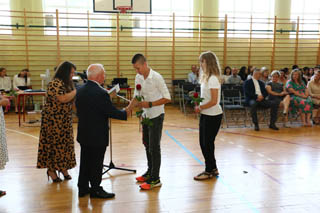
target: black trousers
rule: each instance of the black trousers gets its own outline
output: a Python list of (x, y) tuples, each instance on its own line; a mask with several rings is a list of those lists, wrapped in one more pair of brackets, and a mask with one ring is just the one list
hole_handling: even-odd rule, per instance
[(277, 120), (277, 115), (280, 102), (277, 100), (264, 100), (257, 102), (259, 101), (254, 100), (250, 100), (249, 104), (250, 108), (250, 112), (252, 117), (252, 122), (256, 125), (258, 125), (257, 111), (258, 107), (267, 108), (271, 108), (270, 113), (270, 125), (275, 125), (275, 124)]
[(100, 186), (102, 179), (102, 174), (104, 158), (105, 152), (107, 147), (106, 146), (98, 147), (94, 147), (82, 145), (80, 143), (81, 149), (80, 162), (80, 166), (78, 182), (78, 188), (81, 189), (88, 189), (90, 184), (93, 191), (98, 189)]
[(148, 164), (148, 172), (150, 175), (152, 180), (156, 180), (159, 179), (159, 175), (161, 162), (161, 151), (160, 144), (162, 133), (164, 114), (161, 114), (161, 115), (155, 118), (151, 119), (151, 120), (153, 124), (152, 126), (143, 125), (143, 143), (145, 147)]
[(205, 171), (210, 173), (213, 169), (217, 169), (216, 161), (215, 156), (215, 141), (216, 135), (217, 135), (220, 128), (222, 118), (222, 114), (214, 116), (211, 116), (202, 114), (200, 115), (199, 132), (199, 139), (201, 150), (205, 160)]

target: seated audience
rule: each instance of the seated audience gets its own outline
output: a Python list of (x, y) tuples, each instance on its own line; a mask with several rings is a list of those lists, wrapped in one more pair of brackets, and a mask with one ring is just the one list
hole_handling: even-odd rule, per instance
[(10, 92), (11, 90), (11, 78), (6, 75), (6, 69), (4, 68), (0, 68), (0, 90), (6, 92)]
[[(4, 68), (0, 68), (0, 90), (2, 93), (6, 93), (8, 94), (11, 90), (12, 89), (11, 82), (11, 78), (6, 75), (6, 69)], [(5, 113), (9, 111), (11, 105), (10, 102), (5, 106)], [(16, 97), (12, 97), (4, 95), (4, 97), (9, 98), (7, 99), (11, 100)]]
[(273, 129), (274, 130), (279, 130), (277, 126), (275, 125), (277, 118), (277, 114), (279, 103), (279, 102), (272, 100), (267, 100), (266, 97), (268, 96), (268, 92), (266, 91), (265, 84), (261, 81), (259, 80), (261, 76), (261, 73), (259, 69), (255, 69), (253, 73), (252, 79), (246, 80), (243, 87), (244, 88), (245, 98), (246, 103), (250, 108), (251, 117), (255, 127), (254, 128), (255, 131), (260, 131), (259, 127), (257, 115), (257, 108), (260, 107), (267, 108), (271, 108), (270, 115), (270, 123), (269, 128)]
[(302, 76), (300, 70), (296, 69), (291, 72), (290, 78), (291, 79), (287, 82), (286, 87), (290, 95), (290, 101), (291, 113), (296, 114), (299, 112), (301, 117), (301, 122), (302, 122), (304, 126), (312, 126), (310, 122), (310, 119), (313, 107), (311, 98), (309, 96), (308, 91), (305, 85), (302, 80)]
[(285, 126), (287, 126), (288, 116), (288, 111), (290, 103), (290, 97), (287, 92), (286, 92), (284, 87), (285, 85), (279, 81), (280, 73), (280, 72), (276, 70), (271, 73), (271, 78), (272, 80), (267, 83), (266, 89), (269, 95), (267, 100), (279, 102), (278, 103), (283, 107), (283, 114), (285, 117)]
[(199, 82), (199, 70), (197, 66), (196, 65), (192, 65), (191, 67), (192, 73), (191, 71), (188, 75), (188, 82), (192, 83), (193, 84), (198, 84)]
[(256, 67), (254, 67), (250, 65), (248, 67), (248, 75), (246, 80), (248, 80), (252, 78), (253, 72), (255, 68)]
[(280, 82), (285, 86), (288, 79), (287, 80), (287, 76), (286, 73), (284, 69), (281, 69), (280, 71), (280, 75), (279, 82)]
[(262, 72), (261, 78), (258, 80), (260, 80), (266, 84), (269, 82), (269, 69), (268, 71), (267, 67), (262, 67), (261, 70), (261, 74)]
[(231, 68), (228, 66), (226, 66), (224, 70), (224, 72), (222, 76), (221, 77), (222, 83), (226, 83), (228, 78), (231, 76)]
[(238, 74), (238, 69), (236, 68), (232, 68), (232, 75), (228, 78), (226, 83), (229, 84), (241, 84), (242, 82), (241, 78)]
[[(19, 74), (15, 75), (13, 79), (13, 88), (15, 91), (19, 91), (24, 90), (30, 87), (31, 85), (30, 73), (28, 69), (22, 69)], [(18, 110), (18, 107), (16, 99), (14, 99), (15, 103), (15, 111), (17, 114)]]
[(304, 67), (302, 72), (303, 74), (303, 76), (308, 82), (312, 76), (309, 76), (309, 74), (310, 68), (308, 67)]
[(309, 94), (311, 97), (313, 105), (318, 107), (317, 111), (314, 115), (313, 113), (313, 120), (315, 124), (319, 124), (320, 122), (320, 72), (318, 69), (314, 75), (313, 79), (308, 83), (308, 90)]
[(17, 90), (18, 92), (20, 89), (24, 90), (31, 85), (30, 73), (28, 69), (22, 69), (20, 73), (14, 76), (13, 81), (13, 89)]
[(238, 75), (240, 76), (242, 81), (245, 81), (246, 80), (248, 75), (247, 68), (244, 66), (242, 66), (239, 71)]

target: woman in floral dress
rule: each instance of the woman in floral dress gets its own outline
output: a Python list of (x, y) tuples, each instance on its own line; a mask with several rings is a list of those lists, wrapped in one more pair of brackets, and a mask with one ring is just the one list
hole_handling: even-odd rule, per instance
[(290, 102), (291, 114), (296, 114), (298, 110), (299, 114), (300, 112), (301, 120), (304, 126), (312, 126), (310, 120), (313, 108), (312, 101), (308, 93), (308, 91), (305, 84), (303, 83), (301, 74), (299, 70), (293, 70), (290, 76), (290, 80), (287, 82), (286, 87), (290, 95)]
[[(0, 134), (0, 170), (4, 169), (5, 166), (8, 161), (8, 156), (6, 140), (6, 136), (5, 123), (3, 110), (2, 106), (6, 106), (10, 103), (9, 100), (0, 95)], [(0, 190), (0, 197), (6, 194), (6, 192), (2, 190)]]

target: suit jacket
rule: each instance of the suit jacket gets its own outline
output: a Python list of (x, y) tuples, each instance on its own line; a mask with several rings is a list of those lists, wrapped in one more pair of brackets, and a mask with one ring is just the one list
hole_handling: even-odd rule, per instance
[(94, 147), (108, 146), (109, 142), (109, 118), (113, 118), (123, 120), (127, 120), (127, 113), (123, 110), (119, 110), (115, 107), (113, 105), (110, 99), (110, 97), (107, 91), (101, 87), (95, 82), (91, 81), (87, 81), (87, 83), (82, 86), (77, 90), (76, 99), (76, 104), (78, 120), (78, 126), (77, 141), (82, 145)]
[[(256, 94), (255, 87), (252, 79), (251, 79), (244, 81), (243, 87), (245, 95), (245, 98), (246, 104), (249, 104), (249, 101), (253, 99), (254, 100), (256, 100), (258, 96)], [(265, 85), (262, 81), (258, 80), (259, 86), (260, 86), (260, 90), (262, 94), (264, 97), (265, 99), (268, 95), (267, 90), (266, 91)]]

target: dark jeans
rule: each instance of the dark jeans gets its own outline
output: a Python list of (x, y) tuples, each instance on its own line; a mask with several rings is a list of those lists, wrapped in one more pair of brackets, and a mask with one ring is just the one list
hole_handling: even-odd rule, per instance
[(257, 110), (259, 107), (266, 108), (271, 108), (270, 113), (270, 125), (275, 125), (275, 124), (277, 120), (277, 115), (280, 102), (277, 100), (263, 100), (258, 102), (258, 101), (252, 99), (252, 100), (249, 101), (250, 111), (252, 118), (252, 122), (256, 125), (258, 125)]
[(102, 174), (104, 158), (105, 153), (107, 146), (97, 147), (85, 146), (80, 144), (81, 148), (80, 163), (80, 167), (78, 181), (78, 188), (84, 190), (89, 188), (89, 183), (90, 183), (92, 190), (98, 190), (100, 186), (102, 178)]
[(151, 120), (153, 124), (152, 126), (143, 125), (143, 143), (145, 147), (148, 164), (148, 172), (150, 175), (152, 180), (156, 180), (159, 179), (159, 175), (161, 162), (161, 151), (160, 144), (162, 133), (163, 122), (164, 118), (164, 114), (161, 114), (161, 115), (155, 118), (151, 119)]
[(215, 156), (215, 141), (216, 135), (217, 135), (220, 128), (222, 118), (222, 114), (214, 116), (211, 116), (202, 114), (200, 115), (199, 132), (199, 139), (201, 150), (205, 160), (205, 171), (210, 173), (213, 169), (217, 169), (216, 161)]

